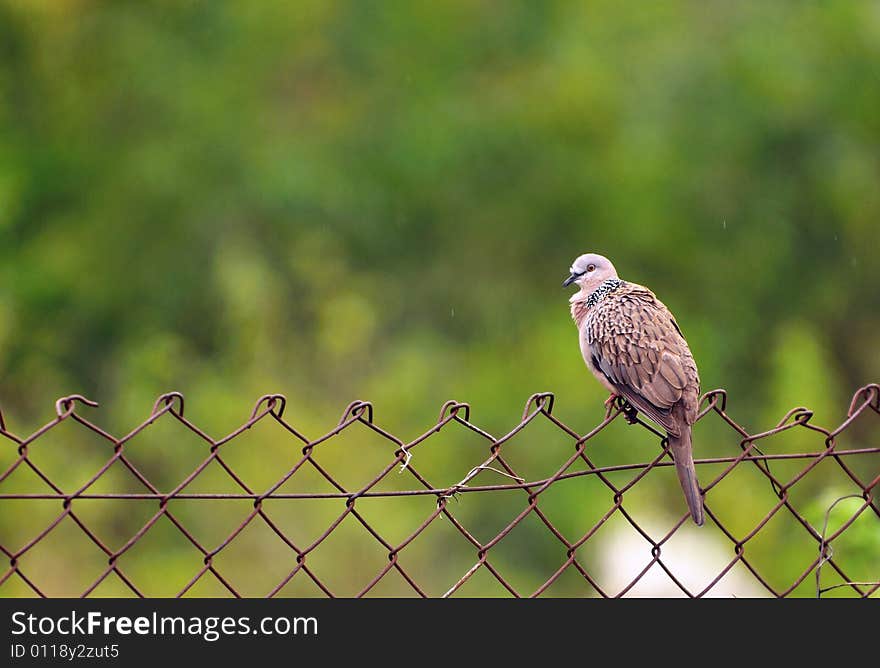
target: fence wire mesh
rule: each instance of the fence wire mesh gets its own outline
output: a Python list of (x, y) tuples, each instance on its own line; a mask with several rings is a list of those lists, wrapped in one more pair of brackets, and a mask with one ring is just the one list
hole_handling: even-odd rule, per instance
[[(101, 583), (116, 577), (129, 596), (150, 596), (150, 583), (164, 576), (159, 570), (130, 572), (125, 556), (164, 518), (174, 527), (173, 538), (194, 548), (200, 556), (187, 583), (172, 595), (194, 595), (200, 582), (213, 578), (227, 596), (288, 596), (290, 582), (308, 580), (317, 594), (330, 597), (376, 595), (383, 578), (396, 571), (410, 595), (425, 597), (441, 594), (422, 584), (424, 576), (407, 565), (407, 551), (429, 528), (443, 522), (468, 543), (470, 563), (443, 585), (442, 596), (467, 595), (466, 583), (479, 576), (493, 578), (503, 594), (516, 597), (560, 594), (552, 586), (571, 574), (586, 588), (577, 595), (615, 597), (637, 594), (640, 581), (660, 569), (682, 596), (718, 595), (719, 584), (735, 567), (751, 578), (761, 596), (822, 595), (829, 591), (868, 598), (880, 589), (880, 542), (874, 540), (868, 577), (851, 577), (844, 550), (833, 550), (857, 522), (870, 536), (880, 536), (880, 507), (875, 496), (880, 447), (844, 447), (841, 435), (858, 423), (861, 438), (876, 441), (880, 400), (880, 386), (871, 383), (855, 392), (845, 420), (833, 430), (815, 425), (810, 409), (793, 408), (772, 428), (751, 434), (727, 414), (727, 393), (719, 388), (702, 395), (698, 423), (715, 419), (735, 446), (726, 456), (695, 459), (705, 498), (707, 526), (693, 530), (682, 500), (680, 517), (664, 532), (640, 524), (626, 501), (651, 472), (673, 465), (663, 435), (620, 400), (605, 420), (583, 435), (568, 426), (553, 413), (554, 394), (541, 392), (530, 397), (518, 425), (498, 438), (471, 421), (470, 405), (451, 400), (442, 406), (437, 422), (414, 440), (404, 441), (380, 426), (368, 401), (351, 402), (334, 428), (317, 438), (308, 438), (284, 416), (287, 399), (278, 393), (260, 397), (246, 422), (221, 439), (212, 438), (184, 415), (184, 397), (175, 391), (159, 397), (146, 420), (125, 435), (117, 438), (85, 416), (95, 403), (77, 394), (57, 400), (54, 419), (25, 438), (12, 433), (0, 412), (0, 438), (14, 451), (0, 479), (1, 516), (13, 513), (33, 533), (17, 544), (0, 534), (0, 547), (9, 564), (0, 578), (0, 589), (17, 579), (17, 595), (48, 597), (41, 583), (46, 575), (29, 556), (61, 526), (75, 525), (94, 551), (101, 551), (104, 566), (79, 596), (101, 595)], [(134, 461), (129, 451), (139, 435), (159, 421), (179, 422), (205, 446), (198, 464), (170, 489), (160, 489)], [(106, 447), (107, 459), (84, 483), (66, 490), (33, 460), (33, 448), (64, 422), (92, 432)], [(356, 592), (339, 592), (314, 562), (313, 555), (344, 521), (355, 520), (385, 562)], [(292, 465), (267, 488), (257, 489), (235, 471), (225, 456), (230, 443), (261, 422), (274, 424), (275, 435), (296, 453)], [(283, 566), (283, 576), (267, 591), (246, 591), (236, 582), (239, 574), (221, 569), (218, 558), (250, 527), (261, 523), (281, 540), (268, 559)], [(315, 456), (328, 442), (346, 432), (367, 429), (387, 443), (388, 461), (366, 483), (355, 488), (342, 482)], [(525, 590), (505, 574), (510, 559), (495, 559), (498, 545), (525, 521), (538, 521), (545, 539), (558, 548), (558, 564), (542, 575), (540, 585)], [(624, 522), (641, 538), (643, 567), (621, 584), (604, 582), (584, 548), (612, 518)], [(419, 470), (420, 455), (442, 431), (466, 428), (486, 445), (482, 461), (464, 461), (459, 482), (437, 488)], [(753, 558), (750, 549), (769, 523), (782, 516), (795, 525), (807, 545), (800, 573), (789, 582), (775, 582)], [(505, 445), (520, 434), (527, 434), (541, 420), (570, 442), (572, 450), (551, 475), (534, 480), (522, 477), (505, 454)], [(609, 504), (573, 536), (570, 527), (560, 528), (542, 504), (543, 494), (562, 482), (585, 478), (600, 482)], [(697, 587), (681, 574), (688, 561), (671, 563), (665, 552), (676, 534), (709, 530), (731, 548), (722, 566)], [(742, 467), (750, 467), (772, 491), (772, 502), (762, 516), (747, 520), (712, 510), (718, 485)], [(656, 456), (647, 461), (597, 466), (589, 445), (619, 417), (644, 431), (645, 438), (660, 441)], [(192, 517), (175, 507), (182, 500), (200, 501), (199, 511), (210, 516), (212, 504), (231, 499), (246, 500), (251, 508), (229, 533), (210, 543), (187, 526)], [(839, 468), (848, 489), (832, 501), (819, 523), (793, 498), (793, 491), (824, 462)], [(277, 503), (294, 504), (319, 498), (339, 504), (325, 528), (307, 542), (293, 537), (273, 516)], [(149, 517), (136, 531), (115, 542), (89, 524), (88, 505), (120, 501), (149, 505)], [(480, 492), (480, 503), (491, 504), (501, 493), (518, 493), (520, 506), (487, 540), (461, 516), (458, 500)], [(366, 500), (383, 499), (382, 515), (393, 516), (396, 502), (413, 496), (431, 500), (430, 511), (413, 522), (402, 540), (388, 538), (360, 508)], [(216, 463), (236, 488), (233, 492), (193, 492), (195, 480)], [(800, 429), (817, 445), (811, 452), (771, 452), (772, 438)], [(102, 491), (99, 481), (122, 466), (141, 491)], [(329, 484), (329, 491), (290, 491), (287, 483), (309, 469)], [(47, 525), (29, 520), (28, 505), (40, 502), (58, 503)], [(38, 478), (40, 491), (11, 490), (8, 481), (26, 469)], [(829, 512), (844, 499), (852, 500), (840, 525), (829, 528)], [(383, 489), (380, 483), (396, 473), (409, 477), (411, 488)], [(349, 571), (363, 568), (356, 555), (338, 557)], [(770, 466), (777, 461), (798, 467), (783, 477)], [(65, 562), (64, 543), (52, 547), (55, 559)], [(495, 484), (476, 484), (491, 477)]]

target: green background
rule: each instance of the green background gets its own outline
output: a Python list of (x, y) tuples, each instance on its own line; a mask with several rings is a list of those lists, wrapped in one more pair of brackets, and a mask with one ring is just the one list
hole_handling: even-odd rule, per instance
[[(376, 423), (407, 442), (431, 427), (444, 400), (469, 401), (472, 421), (497, 437), (514, 428), (529, 394), (554, 391), (555, 415), (581, 434), (600, 422), (605, 393), (583, 367), (562, 281), (574, 256), (590, 250), (610, 256), (623, 278), (650, 286), (677, 316), (698, 362), (704, 390), (725, 387), (730, 415), (752, 432), (770, 428), (793, 406), (808, 406), (821, 426), (839, 425), (855, 389), (880, 377), (880, 284), (877, 277), (880, 164), (880, 12), (876, 3), (360, 2), (0, 2), (0, 405), (9, 430), (24, 436), (54, 417), (54, 399), (76, 391), (102, 404), (81, 412), (118, 437), (146, 419), (157, 396), (172, 389), (185, 393), (187, 417), (215, 439), (241, 425), (262, 393), (287, 395), (286, 419), (310, 439), (330, 431), (352, 399), (372, 400)], [(103, 556), (68, 517), (20, 561), (47, 594), (80, 594), (107, 566)], [(150, 595), (174, 594), (200, 569), (202, 556), (164, 518), (119, 564)], [(387, 551), (349, 517), (309, 559), (336, 594), (356, 594), (387, 562)], [(217, 557), (218, 568), (247, 595), (265, 595), (296, 563), (268, 527), (253, 525)], [(78, 489), (113, 451), (106, 441), (67, 422), (32, 445), (30, 459), (66, 491)], [(160, 489), (170, 490), (208, 453), (206, 444), (165, 418), (132, 441), (126, 451)], [(531, 593), (565, 560), (565, 548), (531, 516), (490, 553), (520, 592)], [(442, 594), (474, 563), (476, 550), (439, 519), (400, 558), (429, 594)], [(783, 511), (748, 544), (747, 554), (773, 585), (789, 586), (818, 555), (816, 543)], [(228, 459), (254, 489), (264, 490), (295, 464), (303, 445), (266, 421), (229, 444)], [(753, 529), (776, 500), (755, 467), (741, 466), (709, 493), (708, 503), (739, 539)], [(489, 454), (481, 438), (454, 424), (414, 452), (413, 466), (438, 488), (454, 484)], [(392, 459), (393, 446), (358, 425), (316, 451), (316, 458), (354, 490)], [(583, 476), (553, 487), (546, 500), (547, 514), (574, 541), (612, 504), (608, 489)], [(554, 472), (571, 452), (571, 440), (539, 420), (504, 449), (519, 474), (533, 480)], [(627, 496), (626, 507), (661, 537), (685, 508), (670, 468), (652, 472)], [(106, 544), (117, 550), (156, 510), (155, 503), (81, 501), (75, 506)], [(463, 494), (450, 508), (484, 542), (524, 507), (525, 493)], [(857, 489), (833, 462), (824, 462), (792, 490), (792, 500), (817, 528), (832, 500)], [(59, 501), (6, 501), (0, 511), (0, 545), (14, 553), (59, 513)], [(878, 515), (868, 511), (834, 545), (853, 579), (878, 579)], [(657, 440), (617, 420), (587, 451), (601, 465), (646, 461), (657, 453)], [(435, 507), (431, 497), (358, 503), (393, 543), (406, 537)], [(250, 501), (177, 505), (194, 533), (215, 547), (252, 508)], [(307, 543), (345, 507), (336, 502), (275, 503), (274, 515), (298, 544)], [(740, 437), (711, 416), (694, 433), (697, 457), (735, 456)], [(760, 445), (767, 453), (821, 450), (824, 437), (799, 427)], [(619, 514), (578, 553), (589, 570), (599, 570), (613, 527), (628, 527)], [(0, 493), (49, 491), (24, 465), (0, 484)], [(841, 447), (868, 447), (875, 416), (867, 415), (841, 438)], [(547, 594), (590, 595), (593, 590), (571, 569)], [(95, 489), (144, 491), (115, 465)], [(212, 468), (192, 491), (236, 491), (233, 481)], [(503, 589), (482, 569), (461, 594), (500, 595)], [(732, 543), (710, 522), (698, 539), (731, 559)], [(302, 490), (331, 491), (327, 483), (306, 472), (291, 482)], [(862, 506), (854, 499), (837, 505), (831, 524), (838, 527)], [(393, 571), (374, 593), (413, 593)], [(391, 473), (383, 485), (403, 490), (420, 487), (410, 475)], [(0, 595), (27, 595), (31, 591), (14, 575), (0, 587)], [(852, 463), (867, 481), (877, 475), (877, 455)], [(209, 575), (192, 590), (206, 596), (225, 591)], [(297, 575), (283, 594), (320, 593)], [(112, 575), (95, 593), (126, 594), (126, 587)], [(3, 438), (2, 469), (16, 461), (15, 444)], [(806, 464), (792, 461), (773, 469), (786, 480)], [(476, 483), (510, 482), (485, 470)], [(723, 469), (700, 466), (704, 485)], [(794, 594), (810, 595), (812, 575)]]

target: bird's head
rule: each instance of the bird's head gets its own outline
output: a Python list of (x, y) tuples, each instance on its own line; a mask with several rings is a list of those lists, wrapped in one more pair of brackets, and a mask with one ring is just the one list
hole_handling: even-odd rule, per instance
[(570, 269), (570, 275), (563, 283), (563, 287), (567, 287), (573, 283), (578, 285), (582, 293), (589, 294), (599, 287), (604, 281), (619, 277), (612, 263), (604, 256), (592, 253), (588, 253), (580, 256), (574, 261)]

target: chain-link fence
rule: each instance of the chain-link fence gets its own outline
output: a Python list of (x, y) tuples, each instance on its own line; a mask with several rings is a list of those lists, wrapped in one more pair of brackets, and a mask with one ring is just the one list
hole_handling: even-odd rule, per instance
[[(619, 401), (608, 417), (585, 435), (573, 430), (554, 415), (554, 395), (539, 392), (528, 399), (520, 423), (502, 437), (494, 436), (471, 420), (469, 404), (449, 400), (442, 408), (437, 422), (415, 439), (406, 441), (385, 430), (374, 417), (371, 402), (351, 402), (335, 427), (318, 438), (308, 438), (285, 416), (286, 398), (278, 393), (259, 398), (248, 420), (223, 438), (213, 439), (184, 415), (184, 396), (173, 391), (158, 398), (147, 420), (122, 437), (115, 437), (86, 417), (93, 402), (77, 394), (57, 400), (55, 418), (26, 438), (13, 434), (0, 413), (0, 443), (14, 454), (0, 480), (1, 516), (15, 514), (17, 525), (30, 532), (24, 540), (0, 534), (0, 549), (9, 561), (0, 579), (0, 595), (48, 596), (43, 584), (46, 564), (66, 562), (65, 544), (52, 545), (50, 559), (28, 559), (60, 526), (73, 527), (102, 558), (100, 573), (77, 595), (102, 595), (102, 583), (116, 577), (130, 596), (151, 596), (151, 583), (164, 578), (160, 568), (129, 570), (125, 558), (161, 520), (174, 526), (169, 539), (196, 551), (189, 581), (172, 595), (197, 595), (199, 584), (211, 579), (229, 596), (291, 596), (290, 582), (308, 582), (318, 596), (381, 596), (380, 584), (393, 572), (403, 579), (405, 592), (418, 597), (468, 595), (467, 584), (475, 578), (491, 578), (501, 594), (513, 596), (580, 595), (609, 597), (641, 594), (638, 585), (661, 570), (680, 596), (726, 595), (719, 584), (735, 570), (751, 582), (743, 595), (789, 596), (835, 594), (870, 598), (880, 590), (880, 507), (876, 498), (880, 467), (877, 416), (880, 412), (880, 386), (871, 383), (855, 392), (845, 420), (833, 430), (815, 425), (807, 408), (792, 409), (772, 428), (751, 434), (728, 415), (726, 391), (712, 390), (701, 397), (698, 427), (711, 419), (727, 436), (731, 451), (720, 457), (700, 458), (700, 441), (696, 439), (696, 464), (705, 497), (706, 527), (693, 529), (682, 499), (680, 517), (659, 531), (638, 520), (627, 501), (651, 472), (672, 471), (664, 435), (638, 417), (629, 406)], [(131, 457), (132, 442), (158, 421), (177, 421), (204, 446), (199, 462), (170, 489), (161, 489)], [(106, 461), (77, 488), (64, 489), (32, 457), (32, 450), (64, 422), (92, 432), (106, 448)], [(335, 590), (330, 572), (314, 556), (343, 522), (354, 521), (384, 562), (355, 593)], [(274, 423), (273, 437), (297, 455), (268, 488), (255, 489), (227, 460), (228, 445), (259, 424)], [(387, 462), (365, 483), (354, 488), (342, 482), (315, 454), (341, 434), (365, 429), (387, 444)], [(277, 537), (274, 550), (259, 557), (281, 565), (283, 574), (269, 591), (244, 591), (237, 583), (240, 574), (221, 568), (218, 560), (248, 529), (261, 524)], [(527, 589), (507, 575), (510, 557), (496, 558), (499, 544), (526, 521), (541, 529), (540, 536), (557, 548), (558, 561)], [(437, 488), (420, 470), (420, 458), (441, 433), (464, 428), (486, 445), (481, 461), (463, 461), (459, 483)], [(546, 478), (524, 479), (507, 456), (505, 444), (535, 428), (539, 420), (571, 444), (570, 452)], [(438, 523), (466, 544), (469, 562), (437, 591), (435, 579), (448, 571), (448, 563), (431, 574), (433, 589), (424, 585), (425, 573), (408, 565), (408, 549)], [(562, 527), (542, 503), (548, 491), (566, 481), (587, 482), (598, 484), (605, 505), (581, 528)], [(591, 444), (620, 417), (644, 431), (644, 438), (661, 445), (651, 460), (597, 466)], [(782, 520), (798, 536), (801, 561), (794, 576), (781, 583), (753, 558), (753, 547), (771, 523)], [(639, 537), (639, 549), (608, 555), (615, 564), (632, 557), (642, 561), (622, 582), (608, 583), (585, 549), (612, 519)], [(724, 514), (712, 505), (720, 485), (744, 468), (760, 478), (772, 499), (760, 516), (738, 517), (728, 489)], [(116, 542), (92, 527), (88, 512), (94, 505), (122, 501), (150, 508), (146, 521)], [(700, 549), (670, 559), (674, 539), (697, 532), (711, 532), (714, 543), (728, 546), (724, 561), (696, 588), (683, 573), (697, 567)], [(228, 534), (209, 542), (190, 526), (192, 514), (177, 510), (182, 501), (198, 502), (202, 518), (222, 515), (211, 506), (229, 500), (247, 501), (249, 510)], [(276, 516), (282, 506), (288, 508), (319, 499), (336, 505), (324, 528), (306, 541), (292, 537)], [(459, 511), (474, 493), (490, 508), (502, 494), (517, 495), (518, 508), (485, 538)], [(410, 521), (403, 538), (392, 538), (362, 511), (362, 504), (381, 502), (383, 517), (393, 517), (398, 503), (415, 497), (430, 501), (429, 511), (413, 520), (411, 513), (397, 523)], [(792, 492), (827, 470), (829, 465), (837, 474), (836, 493), (820, 515), (805, 509)], [(194, 491), (194, 482), (210, 467), (219, 466), (236, 489), (232, 492)], [(863, 539), (857, 545), (862, 557), (852, 573), (845, 549), (835, 550), (856, 525)], [(809, 451), (774, 451), (771, 444), (797, 431), (816, 447)], [(105, 490), (108, 471), (124, 468), (137, 491)], [(288, 483), (307, 472), (325, 482), (324, 491), (292, 490)], [(29, 505), (55, 503), (49, 523), (30, 519)], [(363, 571), (367, 568), (357, 554), (335, 556), (336, 567)], [(35, 483), (28, 491), (10, 487), (9, 481), (25, 470)], [(389, 489), (380, 484), (399, 473), (410, 487)], [(844, 443), (844, 432), (859, 431), (858, 443)], [(846, 506), (845, 514), (830, 525), (829, 514)], [(788, 538), (777, 548), (780, 553), (796, 542)], [(574, 578), (579, 588), (558, 587)], [(496, 484), (476, 484), (492, 476)], [(517, 547), (525, 555), (530, 545)]]

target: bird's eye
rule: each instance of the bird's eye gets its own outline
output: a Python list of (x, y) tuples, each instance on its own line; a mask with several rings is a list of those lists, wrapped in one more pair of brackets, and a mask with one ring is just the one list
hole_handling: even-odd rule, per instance
[(594, 271), (596, 267), (595, 266), (594, 264), (589, 264), (587, 268), (587, 271), (590, 272)]

